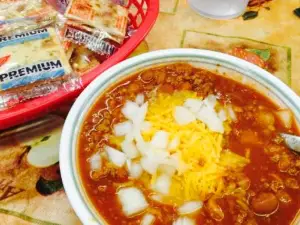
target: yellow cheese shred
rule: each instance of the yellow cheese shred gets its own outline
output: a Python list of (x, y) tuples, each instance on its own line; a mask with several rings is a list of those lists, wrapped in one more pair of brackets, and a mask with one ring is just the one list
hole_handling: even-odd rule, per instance
[[(169, 132), (170, 136), (169, 141), (176, 137), (180, 139), (180, 145), (171, 151), (180, 153), (182, 163), (184, 166), (173, 176), (172, 181), (170, 194), (178, 199), (182, 199), (182, 201), (199, 199), (204, 201), (212, 195), (221, 195), (226, 192), (226, 186), (225, 179), (234, 169), (243, 168), (250, 160), (234, 153), (229, 150), (223, 149), (223, 143), (224, 139), (223, 134), (213, 132), (207, 128), (205, 124), (198, 120), (185, 125), (180, 125), (176, 123), (173, 117), (173, 111), (175, 107), (183, 105), (184, 101), (189, 98), (197, 98), (197, 93), (188, 91), (180, 91), (171, 95), (160, 93), (155, 97), (149, 101), (148, 111), (145, 119), (152, 124), (151, 130), (143, 133), (143, 137), (148, 142), (157, 131), (162, 130)], [(228, 122), (224, 125), (225, 129), (230, 129), (230, 124)], [(155, 174), (150, 181), (153, 182), (156, 178)]]

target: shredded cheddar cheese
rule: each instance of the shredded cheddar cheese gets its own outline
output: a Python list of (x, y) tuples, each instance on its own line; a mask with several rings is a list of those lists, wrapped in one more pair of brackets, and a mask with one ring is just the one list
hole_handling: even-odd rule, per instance
[[(192, 122), (186, 125), (180, 125), (175, 122), (173, 116), (174, 107), (183, 105), (184, 101), (189, 98), (197, 98), (196, 93), (186, 91), (176, 92), (172, 95), (160, 93), (155, 97), (149, 101), (149, 106), (146, 118), (152, 125), (150, 130), (142, 133), (143, 137), (146, 141), (150, 141), (154, 134), (159, 130), (163, 130), (170, 133), (169, 140), (176, 138), (180, 140), (177, 148), (168, 151), (175, 152), (180, 154), (182, 168), (173, 176), (171, 187), (170, 194), (178, 199), (182, 199), (182, 201), (198, 199), (205, 200), (212, 194), (221, 195), (226, 192), (226, 186), (223, 178), (229, 175), (229, 171), (244, 167), (249, 161), (248, 159), (223, 148), (223, 143), (224, 139), (223, 134), (210, 131), (205, 124), (198, 120)], [(230, 128), (229, 122), (225, 122), (225, 134)], [(151, 181), (152, 184), (158, 175), (153, 175)]]

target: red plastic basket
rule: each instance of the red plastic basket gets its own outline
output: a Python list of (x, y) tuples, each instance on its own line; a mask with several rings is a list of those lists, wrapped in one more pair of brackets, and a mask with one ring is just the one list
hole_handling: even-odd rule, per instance
[(128, 4), (130, 24), (137, 30), (122, 46), (114, 55), (100, 65), (82, 76), (82, 80), (83, 88), (72, 92), (67, 92), (64, 90), (60, 90), (52, 94), (22, 103), (12, 108), (0, 112), (0, 130), (2, 130), (28, 121), (34, 119), (54, 110), (60, 105), (77, 97), (80, 93), (87, 85), (104, 71), (126, 58), (139, 44), (146, 36), (154, 24), (158, 15), (159, 9), (159, 0), (129, 0)]

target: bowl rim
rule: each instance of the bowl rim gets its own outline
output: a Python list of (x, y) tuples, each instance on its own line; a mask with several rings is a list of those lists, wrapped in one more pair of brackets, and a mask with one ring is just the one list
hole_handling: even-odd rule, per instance
[(81, 127), (82, 119), (95, 100), (102, 92), (99, 88), (106, 85), (110, 79), (118, 79), (120, 74), (124, 74), (128, 75), (128, 70), (138, 71), (139, 65), (147, 63), (152, 65), (159, 61), (162, 64), (172, 60), (175, 61), (178, 57), (178, 61), (182, 60), (190, 61), (189, 58), (195, 58), (200, 62), (205, 59), (213, 60), (215, 65), (219, 65), (225, 67), (238, 71), (243, 76), (248, 76), (269, 89), (273, 93), (291, 109), (294, 113), (298, 122), (300, 121), (300, 97), (289, 87), (276, 77), (259, 67), (253, 64), (243, 60), (223, 53), (207, 50), (179, 48), (175, 49), (159, 50), (139, 55), (135, 57), (126, 60), (112, 67), (104, 72), (88, 85), (86, 89), (82, 92), (73, 105), (66, 119), (62, 132), (60, 143), (60, 153), (59, 158), (60, 164), (60, 168), (63, 184), (68, 198), (79, 219), (85, 224), (102, 224), (103, 221), (99, 221), (88, 205), (81, 192), (78, 186), (78, 177), (75, 166), (74, 157), (76, 153), (76, 148), (74, 148), (74, 143), (77, 143), (79, 130)]

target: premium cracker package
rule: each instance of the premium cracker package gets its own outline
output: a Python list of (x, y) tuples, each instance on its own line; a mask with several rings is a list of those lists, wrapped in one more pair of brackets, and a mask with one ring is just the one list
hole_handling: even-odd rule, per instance
[(0, 35), (10, 35), (14, 33), (19, 33), (47, 26), (48, 25), (54, 23), (57, 16), (56, 10), (45, 0), (0, 0)]
[(80, 79), (73, 73), (67, 57), (54, 28), (48, 27), (8, 36), (0, 36), (0, 109), (8, 108), (26, 100), (37, 97), (47, 95), (63, 87), (67, 92), (80, 87)]

